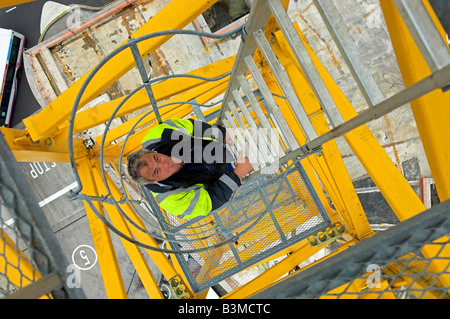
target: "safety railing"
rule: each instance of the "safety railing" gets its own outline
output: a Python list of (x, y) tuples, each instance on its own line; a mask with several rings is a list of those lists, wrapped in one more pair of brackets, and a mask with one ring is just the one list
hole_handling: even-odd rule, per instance
[(59, 299), (72, 298), (85, 298), (82, 290), (78, 287), (79, 279), (76, 273), (77, 269), (73, 268), (68, 262), (61, 248), (35, 198), (31, 195), (32, 191), (6, 143), (4, 137), (0, 134), (0, 246), (0, 291), (1, 297), (18, 299), (51, 298)]
[[(280, 2), (275, 0), (255, 0), (246, 27), (221, 36), (195, 31), (177, 30), (163, 31), (132, 40), (111, 53), (95, 67), (82, 86), (74, 104), (69, 124), (69, 154), (78, 188), (71, 193), (70, 198), (83, 200), (105, 225), (124, 240), (151, 251), (174, 254), (182, 268), (194, 293), (198, 292), (307, 238), (313, 247), (320, 238), (319, 231), (334, 234), (324, 239), (329, 243), (342, 235), (338, 224), (332, 224), (299, 160), (318, 152), (324, 144), (354, 129), (436, 89), (446, 90), (450, 81), (448, 54), (440, 46), (437, 51), (424, 42), (423, 28), (414, 21), (423, 8), (411, 8), (406, 1), (395, 1), (403, 9), (405, 20), (412, 21), (416, 39), (423, 42), (420, 46), (433, 73), (390, 98), (384, 99), (371, 88), (373, 83), (360, 59), (351, 48), (354, 44), (339, 26), (339, 18), (333, 6), (324, 1), (315, 1), (348, 61), (365, 97), (371, 107), (348, 121), (344, 121)], [(153, 95), (151, 83), (185, 75), (175, 75), (151, 80), (146, 73), (137, 44), (157, 36), (180, 34), (209, 37), (234, 37), (243, 32), (243, 41), (236, 60), (230, 79), (217, 120), (236, 133), (236, 143), (244, 146), (247, 141), (241, 132), (249, 128), (257, 128), (255, 118), (262, 129), (277, 129), (270, 145), (284, 145), (275, 151), (256, 159), (258, 173), (252, 174), (227, 205), (207, 216), (186, 221), (177, 219), (161, 210), (151, 195), (142, 188), (132, 189), (138, 193), (130, 197), (131, 189), (123, 180), (122, 161), (130, 153), (125, 151), (126, 143), (142, 120), (153, 112), (158, 122), (162, 121), (159, 109), (167, 105), (157, 105)], [(257, 298), (390, 298), (417, 297), (448, 298), (448, 236), (449, 228), (448, 201), (342, 251), (338, 249), (330, 257), (294, 274), (253, 296)], [(121, 101), (106, 125), (99, 153), (91, 153), (93, 159), (98, 154), (97, 180), (104, 183), (105, 194), (95, 196), (86, 192), (79, 174), (73, 142), (73, 129), (79, 104), (84, 92), (97, 71), (114, 56), (125, 50), (131, 50), (143, 83)], [(274, 16), (295, 57), (305, 73), (331, 126), (327, 133), (318, 135), (264, 33), (270, 14)], [(106, 140), (109, 126), (121, 108), (134, 94), (145, 89), (152, 108), (131, 128), (122, 145), (117, 171), (120, 187), (116, 187), (105, 170)], [(254, 53), (258, 48), (269, 66), (305, 135), (306, 142), (300, 145), (281, 113), (254, 60)], [(128, 223), (143, 234), (157, 240), (161, 245), (156, 246), (124, 233), (109, 219), (102, 214), (103, 210), (107, 212), (112, 208)], [(7, 187), (9, 181), (2, 181), (2, 200), (14, 214), (16, 210)], [(33, 250), (32, 259), (43, 276), (51, 275), (55, 270), (42, 269)], [(46, 264), (57, 264), (60, 270), (67, 266), (56, 257)], [(263, 169), (276, 162), (276, 171), (265, 175)], [(45, 292), (56, 296), (55, 286), (62, 285), (64, 291), (64, 279)], [(251, 76), (258, 89), (251, 88), (246, 74)], [(37, 278), (36, 270), (30, 270), (32, 275), (26, 278)], [(27, 235), (27, 228), (23, 226), (19, 233)], [(248, 148), (249, 155), (257, 155), (254, 149)], [(7, 223), (2, 220), (2, 229), (8, 229)], [(201, 78), (212, 82), (221, 78)], [(426, 256), (419, 251), (426, 246)], [(25, 235), (24, 240), (36, 244)], [(3, 245), (5, 254), (10, 245)], [(173, 104), (193, 103), (182, 101)], [(16, 225), (22, 227), (17, 218)]]
[[(433, 207), (427, 211), (397, 225), (377, 234), (347, 250), (328, 258), (325, 263), (321, 263), (297, 273), (252, 297), (257, 298), (294, 298), (367, 299), (450, 299), (450, 288), (442, 281), (450, 275), (450, 259), (446, 251), (446, 246), (450, 241), (449, 235), (450, 225), (450, 204), (448, 200)], [(434, 254), (425, 257), (421, 252), (425, 245), (432, 248)], [(438, 267), (432, 265), (433, 262), (440, 262)]]
[[(138, 43), (159, 36), (170, 34), (184, 34), (204, 37), (213, 35), (204, 32), (180, 30), (174, 30), (154, 33), (137, 39), (133, 39), (108, 55), (88, 76), (75, 100), (69, 125), (69, 137), (73, 135), (73, 128), (79, 104), (85, 90), (98, 70), (119, 52), (130, 49), (142, 78), (143, 84), (135, 89), (121, 101), (106, 124), (100, 147), (98, 168), (105, 186), (106, 193), (98, 196), (83, 192), (83, 182), (78, 173), (72, 138), (68, 138), (72, 167), (79, 186), (69, 196), (73, 199), (83, 200), (103, 223), (113, 232), (122, 238), (142, 248), (154, 251), (175, 254), (194, 294), (199, 292), (242, 270), (247, 268), (327, 227), (331, 226), (331, 222), (298, 159), (288, 167), (284, 165), (271, 168), (270, 174), (263, 174), (247, 180), (224, 206), (203, 217), (198, 217), (187, 221), (179, 219), (161, 210), (153, 197), (144, 187), (138, 186), (136, 196), (130, 196), (128, 184), (124, 182), (122, 169), (123, 159), (130, 154), (125, 151), (128, 140), (142, 121), (150, 114), (154, 114), (158, 123), (163, 122), (158, 109), (171, 105), (162, 103), (157, 105), (152, 92), (152, 83), (176, 77), (189, 77), (189, 75), (173, 75), (149, 79), (139, 52)], [(120, 194), (110, 180), (112, 178), (105, 172), (104, 163), (107, 135), (111, 123), (123, 106), (138, 92), (144, 89), (147, 93), (151, 106), (150, 110), (140, 116), (122, 142), (118, 163), (117, 176), (120, 187)], [(122, 231), (101, 212), (108, 212), (111, 206), (129, 223), (145, 236), (150, 236), (163, 245), (155, 246), (139, 240)], [(264, 162), (262, 168), (270, 166), (278, 159), (278, 155), (258, 149), (255, 154), (268, 156), (272, 159)], [(215, 37), (221, 38), (234, 37), (241, 32), (242, 28)], [(216, 81), (230, 75), (229, 73), (217, 78), (195, 77), (207, 81)], [(271, 150), (280, 149), (273, 140), (270, 146)], [(182, 104), (187, 102), (180, 101), (170, 104)], [(137, 222), (136, 217), (144, 222)]]

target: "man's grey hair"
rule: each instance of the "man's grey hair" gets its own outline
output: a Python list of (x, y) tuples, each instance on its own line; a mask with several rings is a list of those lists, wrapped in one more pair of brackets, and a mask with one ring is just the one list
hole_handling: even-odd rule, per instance
[(131, 178), (136, 182), (140, 184), (147, 184), (151, 182), (153, 181), (151, 181), (146, 179), (139, 174), (139, 172), (141, 168), (146, 166), (147, 164), (146, 162), (141, 160), (141, 158), (144, 154), (153, 153), (155, 152), (144, 148), (132, 154), (127, 158), (128, 162), (128, 173)]

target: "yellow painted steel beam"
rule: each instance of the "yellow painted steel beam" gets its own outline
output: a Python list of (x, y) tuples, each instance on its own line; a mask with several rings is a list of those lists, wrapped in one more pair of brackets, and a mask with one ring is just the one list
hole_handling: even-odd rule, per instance
[(18, 5), (29, 2), (36, 1), (34, 0), (2, 0), (0, 4), (0, 8), (3, 8), (11, 6)]
[[(351, 233), (359, 239), (365, 238), (374, 234), (371, 229), (359, 199), (335, 141), (330, 141), (322, 146), (323, 148), (321, 152), (325, 165), (332, 174), (328, 174), (328, 180), (329, 184), (334, 186), (330, 193), (334, 195), (336, 206), (344, 218), (343, 222)], [(320, 135), (330, 130), (325, 116), (321, 109), (320, 105), (304, 75), (300, 71), (295, 64), (292, 52), (287, 51), (285, 46), (274, 44), (272, 48), (285, 69), (287, 74), (291, 80), (292, 85), (304, 108), (307, 115), (311, 117), (311, 122), (316, 131)], [(285, 42), (284, 35), (279, 31), (274, 33), (280, 44)], [(304, 143), (305, 139), (304, 137), (300, 142)]]
[(447, 293), (444, 295), (444, 290), (440, 282), (436, 280), (436, 277), (432, 269), (428, 269), (428, 261), (418, 259), (414, 260), (415, 255), (413, 253), (409, 253), (401, 258), (404, 262), (400, 260), (393, 262), (386, 266), (383, 272), (389, 276), (397, 276), (404, 282), (403, 286), (410, 288), (410, 292), (418, 298), (425, 299), (450, 299), (450, 292), (447, 288)]
[(27, 256), (19, 249), (11, 238), (7, 234), (4, 230), (0, 228), (0, 270), (4, 277), (5, 277), (14, 285), (19, 288), (24, 287), (41, 278), (41, 274), (33, 268)]
[[(68, 146), (67, 143), (57, 145), (50, 140), (47, 140), (32, 142), (30, 137), (26, 131), (16, 129), (0, 127), (0, 133), (4, 135), (5, 139), (17, 162), (70, 162)], [(87, 156), (90, 152), (84, 147), (82, 139), (74, 139), (73, 143), (74, 149), (74, 154), (76, 154), (76, 158)]]
[[(152, 260), (158, 267), (161, 272), (167, 280), (177, 275), (178, 273), (170, 261), (164, 253), (145, 248), (144, 248)], [(127, 220), (123, 220), (129, 231), (129, 234), (133, 236), (135, 239), (143, 244), (159, 249), (159, 246), (153, 237), (148, 234), (144, 233), (128, 221)], [(124, 213), (137, 225), (143, 229), (148, 229), (144, 223), (133, 208), (127, 203), (119, 204)], [(116, 201), (120, 201), (124, 196), (108, 175), (106, 177), (111, 191), (111, 195)], [(97, 183), (104, 185), (104, 182), (101, 175), (97, 175), (96, 178)], [(97, 160), (96, 164), (98, 168), (100, 164)], [(119, 219), (118, 223), (122, 223)], [(99, 169), (96, 174), (99, 174)]]
[[(352, 131), (343, 136), (366, 170), (401, 221), (425, 210), (424, 206), (414, 191), (397, 168), (365, 124)], [(357, 115), (353, 107), (316, 56), (307, 43), (304, 37), (296, 24), (295, 25), (297, 30), (324, 82), (336, 104), (344, 120), (348, 120)], [(280, 34), (280, 44), (284, 46), (286, 50), (290, 50), (285, 41), (281, 41), (282, 35), (278, 31), (276, 34)], [(301, 69), (296, 61), (298, 69)]]
[[(90, 128), (107, 122), (115, 110), (125, 97), (116, 99), (77, 113), (74, 124), (74, 134), (78, 133)], [(156, 84), (152, 86), (152, 91), (157, 102), (165, 100), (183, 92), (193, 89), (209, 82), (200, 79), (188, 78), (173, 78)], [(213, 78), (221, 76), (231, 71), (236, 56), (232, 56), (187, 73), (186, 74)], [(129, 99), (121, 108), (117, 113), (115, 117), (119, 117), (151, 105), (148, 95), (145, 90), (140, 90)], [(54, 137), (55, 143), (61, 143), (67, 140), (68, 136), (68, 123), (69, 117), (67, 121), (61, 125), (60, 130)], [(154, 114), (150, 114), (148, 118), (155, 118)]]
[[(222, 297), (224, 299), (244, 299), (250, 297), (258, 292), (263, 290), (277, 281), (278, 279), (287, 274), (297, 266), (312, 256), (324, 247), (316, 247), (312, 248), (308, 243), (306, 239), (299, 243), (300, 247), (295, 251), (284, 259), (279, 262), (254, 279)], [(322, 259), (316, 261), (289, 275), (298, 274), (299, 272), (309, 268), (320, 262), (326, 262), (326, 259), (331, 257), (340, 252), (346, 249), (351, 245), (356, 243), (352, 241), (346, 243), (338, 248), (338, 250), (326, 256)]]
[[(98, 259), (99, 266), (101, 271), (107, 297), (111, 299), (126, 299), (127, 295), (115, 252), (109, 231), (107, 227), (95, 214), (87, 202), (84, 202), (85, 209)], [(92, 163), (89, 159), (81, 160), (77, 165), (79, 174), (83, 187), (83, 193), (90, 196), (100, 196), (92, 171), (95, 169), (95, 159)], [(99, 202), (94, 201), (93, 204), (98, 212), (104, 216), (103, 209)]]
[[(165, 299), (152, 273), (148, 264), (139, 247), (133, 243), (121, 237), (121, 240), (125, 248), (148, 295), (152, 299)], [(129, 222), (125, 220), (117, 208), (113, 205), (104, 203), (104, 207), (113, 225), (121, 232), (128, 237), (134, 238), (130, 228)], [(107, 189), (102, 177), (99, 167), (99, 163), (97, 163), (93, 170), (93, 175), (99, 191), (103, 194), (107, 194)], [(108, 187), (115, 192), (117, 192), (117, 187), (107, 175)]]
[[(223, 92), (225, 90), (227, 81), (230, 77), (226, 77), (225, 79), (213, 82), (207, 82), (189, 90), (181, 93), (159, 104), (159, 106), (170, 104), (170, 105), (163, 107), (159, 110), (163, 121), (169, 118), (177, 116), (169, 115), (174, 109), (189, 109), (189, 111), (186, 115), (179, 117), (181, 118), (192, 112), (192, 107), (188, 104), (172, 104), (178, 102), (187, 102), (193, 99), (197, 99), (197, 103), (205, 103), (210, 100), (211, 91), (216, 96)], [(114, 128), (109, 130), (105, 139), (105, 145), (109, 144), (110, 142), (128, 134), (131, 129), (140, 119), (142, 115), (140, 115)], [(143, 126), (156, 120), (154, 113), (151, 113), (139, 122), (139, 123), (135, 128), (135, 130)], [(100, 145), (103, 136), (103, 134), (96, 139)]]
[[(358, 278), (350, 282), (342, 285), (328, 292), (319, 298), (322, 299), (396, 299), (396, 297), (392, 290), (389, 289), (389, 283), (387, 280), (381, 279), (379, 283), (379, 287), (367, 287), (367, 278)], [(369, 277), (369, 273), (362, 276), (365, 277)]]
[[(24, 119), (24, 123), (33, 140), (36, 141), (57, 134), (61, 126), (64, 122), (69, 120), (71, 111), (76, 97), (82, 85), (92, 70), (82, 77), (65, 91), (46, 107), (36, 114), (28, 118)], [(216, 0), (201, 0), (195, 1), (173, 0), (133, 34), (133, 38), (137, 38), (146, 34), (166, 30), (182, 29), (210, 6), (216, 2)], [(95, 75), (90, 84), (84, 93), (79, 106), (81, 107), (97, 96), (135, 65), (131, 50), (124, 50), (107, 62), (103, 68)], [(138, 45), (141, 55), (144, 56), (152, 52), (173, 36), (163, 36), (142, 42)]]
[[(344, 135), (345, 139), (380, 191), (401, 222), (420, 213), (426, 210), (426, 208), (412, 188), (383, 149), (366, 125), (363, 125)], [(296, 24), (295, 25), (297, 30), (323, 80), (336, 104), (345, 122), (358, 114), (316, 56), (304, 37)], [(428, 245), (423, 248), (422, 253), (428, 258), (434, 258), (440, 248), (435, 245)], [(448, 266), (448, 261), (436, 259), (431, 262), (436, 272), (443, 272)], [(446, 244), (440, 253), (440, 256), (450, 256), (450, 245)], [(439, 280), (442, 280), (444, 285), (450, 286), (450, 275), (441, 275)], [(437, 241), (445, 242), (445, 237)], [(282, 32), (276, 32), (277, 35)], [(286, 50), (289, 50), (285, 45)], [(299, 65), (296, 66), (300, 69)]]
[[(440, 200), (444, 201), (450, 198), (450, 142), (449, 138), (450, 134), (450, 90), (444, 93), (440, 90), (436, 90), (410, 103), (417, 127), (436, 187)], [(407, 87), (423, 79), (431, 74), (430, 70), (395, 6), (393, 1), (381, 0), (380, 4), (383, 12), (405, 86)], [(428, 1), (424, 0), (423, 2), (441, 35), (445, 44), (446, 36), (442, 26), (436, 16)]]

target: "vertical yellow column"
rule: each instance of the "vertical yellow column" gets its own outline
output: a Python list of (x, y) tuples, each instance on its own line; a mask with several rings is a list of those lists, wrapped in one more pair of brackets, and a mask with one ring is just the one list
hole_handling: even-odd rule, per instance
[[(161, 291), (139, 247), (133, 243), (123, 238), (120, 238), (128, 254), (145, 289), (150, 299), (164, 299)], [(118, 209), (113, 205), (109, 204), (105, 204), (105, 208), (112, 223), (116, 228), (128, 237), (134, 238), (132, 233), (128, 224), (121, 215)], [(93, 171), (94, 177), (99, 190), (102, 194), (106, 194), (108, 192), (101, 175), (98, 161)], [(108, 187), (114, 189), (114, 191), (118, 192), (116, 185), (108, 178)]]
[[(437, 190), (441, 202), (450, 198), (450, 112), (450, 93), (437, 89), (420, 98), (410, 102), (411, 107)], [(383, 12), (405, 85), (407, 87), (430, 75), (431, 71), (407, 28), (393, 2), (389, 0), (381, 0), (380, 4)], [(438, 257), (450, 256), (450, 250), (448, 243), (441, 252), (439, 245), (431, 245), (424, 247), (429, 255)], [(445, 32), (427, 0), (422, 1), (445, 42)], [(436, 272), (446, 271), (449, 263), (444, 260), (435, 260), (433, 264)], [(438, 278), (448, 287), (450, 286), (450, 275), (442, 275)], [(435, 242), (448, 242), (448, 238), (443, 238)]]
[[(437, 190), (440, 200), (444, 201), (450, 198), (450, 120), (450, 91), (444, 93), (440, 90), (436, 90), (410, 103), (412, 110)], [(432, 74), (430, 70), (395, 6), (392, 0), (381, 0), (380, 2), (392, 42), (397, 58), (399, 67), (406, 87), (407, 87)], [(444, 42), (445, 37), (445, 33), (428, 1), (424, 0), (423, 2), (434, 22), (441, 34)]]
[[(334, 190), (339, 202), (335, 201), (336, 205), (340, 210), (341, 214), (345, 217), (344, 223), (351, 228), (351, 232), (359, 239), (364, 238), (373, 234), (357, 194), (355, 190), (340, 153), (335, 141), (330, 141), (322, 146), (322, 152), (327, 168), (333, 173), (329, 175), (329, 181), (331, 185), (335, 185)], [(330, 130), (325, 116), (321, 110), (319, 103), (306, 79), (294, 62), (293, 55), (289, 55), (289, 51), (286, 46), (284, 37), (280, 31), (275, 33), (280, 45), (271, 46), (285, 69), (298, 96), (306, 112), (311, 118), (311, 122), (316, 131), (320, 135)]]
[[(113, 299), (126, 299), (127, 296), (114, 248), (108, 228), (95, 214), (88, 203), (84, 202), (86, 213), (95, 247), (102, 276), (106, 292), (108, 298)], [(95, 168), (89, 159), (84, 159), (78, 163), (78, 170), (83, 187), (83, 194), (91, 196), (99, 196), (99, 194), (93, 174), (92, 170)], [(94, 201), (93, 203), (97, 211), (103, 215), (103, 210), (102, 205), (98, 202)]]

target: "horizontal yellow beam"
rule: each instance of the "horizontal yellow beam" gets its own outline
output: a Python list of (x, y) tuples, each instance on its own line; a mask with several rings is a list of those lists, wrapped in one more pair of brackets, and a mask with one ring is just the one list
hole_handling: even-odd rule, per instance
[[(227, 77), (222, 80), (218, 81), (204, 83), (189, 90), (181, 93), (159, 104), (159, 106), (166, 105), (159, 110), (163, 120), (174, 116), (165, 116), (173, 110), (177, 109), (179, 110), (184, 108), (189, 110), (188, 114), (192, 112), (191, 104), (175, 104), (178, 102), (187, 102), (193, 99), (198, 99), (197, 103), (205, 103), (211, 99), (205, 100), (202, 95), (206, 92), (216, 92), (219, 87), (219, 91), (216, 95), (224, 91), (227, 81), (229, 77)], [(141, 120), (142, 114), (126, 122), (121, 125), (109, 130), (105, 139), (105, 145), (109, 144), (110, 142), (128, 134), (135, 124), (140, 120), (140, 122), (135, 128), (135, 130), (144, 125), (156, 120), (155, 114), (153, 112)], [(97, 143), (100, 144), (103, 137), (103, 135), (97, 137)], [(185, 81), (188, 82), (190, 78)]]
[[(92, 71), (92, 69), (65, 91), (46, 107), (36, 114), (23, 120), (26, 128), (30, 134), (31, 138), (35, 141), (57, 134), (60, 127), (64, 122), (69, 120), (73, 105), (77, 95), (86, 79)], [(216, 2), (216, 0), (200, 0), (196, 1), (174, 0), (170, 2), (160, 11), (132, 35), (133, 39), (156, 31), (182, 29), (210, 6)], [(79, 107), (81, 107), (91, 100), (96, 97), (119, 78), (135, 66), (134, 59), (130, 50), (124, 50), (107, 62), (93, 78), (83, 94)], [(169, 35), (150, 39), (138, 45), (141, 55), (146, 56), (172, 37)]]
[[(113, 113), (125, 97), (122, 97), (117, 99), (110, 101), (81, 112), (77, 113), (74, 124), (74, 134), (81, 132), (85, 130), (107, 122)], [(156, 102), (162, 101), (170, 98), (176, 95), (209, 82), (200, 79), (186, 78), (173, 78), (153, 85), (152, 88)], [(231, 71), (236, 56), (232, 56), (193, 71), (186, 74), (213, 78), (221, 76)], [(120, 108), (115, 117), (119, 117), (148, 106), (151, 104), (148, 96), (145, 90), (141, 90), (135, 94)], [(61, 143), (68, 139), (68, 120), (60, 129), (59, 133), (53, 138), (57, 144)], [(149, 118), (154, 118), (153, 114)]]
[[(17, 162), (70, 162), (69, 151), (67, 143), (57, 145), (50, 140), (32, 142), (30, 136), (26, 131), (1, 127), (0, 129), (0, 133), (4, 135), (5, 139)], [(82, 139), (75, 138), (73, 141), (74, 154), (75, 158), (83, 157), (88, 155), (88, 151), (84, 146)]]

